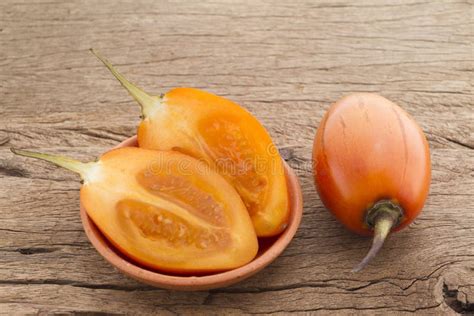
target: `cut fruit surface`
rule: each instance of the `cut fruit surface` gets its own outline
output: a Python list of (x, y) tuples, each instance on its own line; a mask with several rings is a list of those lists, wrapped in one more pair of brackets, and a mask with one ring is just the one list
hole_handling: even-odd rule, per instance
[(81, 191), (81, 202), (89, 216), (110, 242), (127, 256), (148, 267), (170, 272), (187, 274), (227, 270), (244, 265), (254, 258), (258, 249), (257, 239), (250, 218), (240, 197), (233, 187), (221, 176), (208, 168), (206, 164), (181, 153), (159, 151), (128, 147), (113, 150), (103, 155), (98, 162), (85, 164), (73, 160), (24, 152), (16, 152), (23, 155), (48, 160), (81, 174), (84, 181)]
[(143, 148), (178, 151), (196, 158), (204, 162), (213, 170), (219, 173), (237, 190), (249, 213), (258, 236), (272, 236), (281, 233), (286, 226), (289, 214), (287, 188), (282, 160), (268, 133), (254, 116), (234, 102), (207, 92), (191, 88), (176, 88), (159, 97), (149, 95), (131, 83), (115, 70), (109, 62), (94, 52), (141, 106), (143, 119), (138, 128), (138, 144)]

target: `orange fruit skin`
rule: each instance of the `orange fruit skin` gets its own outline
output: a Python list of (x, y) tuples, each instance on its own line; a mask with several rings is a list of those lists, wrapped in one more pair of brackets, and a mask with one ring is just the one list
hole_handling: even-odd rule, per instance
[(407, 226), (418, 216), (422, 209), (428, 194), (431, 176), (431, 169), (429, 145), (422, 130), (409, 114), (390, 101), (376, 94), (364, 93), (357, 93), (345, 97), (333, 104), (325, 115), (317, 131), (313, 146), (313, 171), (316, 188), (324, 205), (349, 230), (362, 235), (372, 235), (372, 231), (365, 222), (366, 213), (374, 203), (383, 200), (389, 200), (398, 204), (403, 209), (403, 216), (398, 226), (392, 230), (397, 231)]

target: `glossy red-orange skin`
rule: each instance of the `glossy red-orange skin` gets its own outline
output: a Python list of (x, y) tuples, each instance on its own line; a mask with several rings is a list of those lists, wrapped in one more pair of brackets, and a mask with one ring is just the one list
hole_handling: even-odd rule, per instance
[(318, 129), (313, 145), (313, 168), (316, 186), (321, 199), (325, 206), (335, 215), (337, 219), (353, 232), (364, 235), (371, 235), (372, 231), (365, 222), (366, 211), (375, 203), (381, 200), (390, 200), (398, 204), (403, 209), (403, 217), (400, 223), (393, 231), (398, 231), (413, 221), (421, 211), (429, 191), (431, 172), (429, 145), (420, 127), (404, 110), (388, 100), (378, 95), (366, 93), (357, 93), (346, 97), (333, 104), (324, 117)]

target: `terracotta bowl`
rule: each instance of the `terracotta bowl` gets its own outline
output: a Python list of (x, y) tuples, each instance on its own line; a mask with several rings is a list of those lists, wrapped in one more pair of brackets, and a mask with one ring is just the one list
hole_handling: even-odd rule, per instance
[[(172, 275), (148, 269), (132, 261), (124, 256), (109, 243), (89, 217), (85, 209), (81, 205), (80, 212), (83, 226), (87, 236), (91, 243), (102, 256), (117, 269), (132, 278), (144, 283), (161, 288), (186, 291), (205, 290), (229, 286), (247, 278), (255, 274), (268, 265), (278, 257), (288, 245), (294, 236), (300, 224), (303, 206), (301, 189), (297, 177), (292, 169), (284, 162), (285, 170), (287, 181), (291, 212), (288, 226), (284, 232), (277, 237), (259, 239), (259, 251), (256, 257), (249, 263), (241, 267), (228, 271), (212, 274), (200, 276), (182, 276)], [(131, 146), (137, 146), (137, 139), (135, 135), (120, 144), (115, 148)]]

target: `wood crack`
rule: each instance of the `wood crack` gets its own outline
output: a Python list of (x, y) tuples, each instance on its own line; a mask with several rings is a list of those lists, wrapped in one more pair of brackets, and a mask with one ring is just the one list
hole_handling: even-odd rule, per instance
[(118, 141), (122, 141), (126, 138), (130, 137), (130, 135), (125, 134), (114, 131), (106, 130), (108, 131), (102, 130), (98, 130), (83, 128), (67, 128), (63, 127), (62, 130), (77, 132), (82, 134), (88, 136), (101, 139), (105, 139), (112, 140), (116, 142)]
[(443, 295), (445, 302), (451, 309), (457, 313), (462, 314), (468, 314), (468, 312), (474, 312), (474, 301), (472, 302), (466, 301), (468, 302), (463, 302), (458, 299), (458, 293), (461, 291), (457, 289), (450, 290), (447, 284), (443, 282), (443, 290), (442, 288)]
[(26, 285), (56, 285), (78, 287), (90, 289), (113, 290), (123, 291), (127, 292), (140, 291), (161, 291), (153, 287), (144, 285), (142, 286), (127, 286), (112, 284), (96, 284), (64, 279), (63, 280), (57, 279), (26, 279), (24, 280), (0, 280), (0, 285), (19, 285), (17, 286)]
[[(58, 248), (54, 248), (34, 247), (30, 247), (28, 248), (19, 248), (14, 250), (14, 251), (24, 255), (30, 255), (39, 254), (50, 253), (54, 252), (58, 250)], [(4, 251), (5, 250), (0, 250), (0, 251)]]
[(0, 134), (0, 146), (2, 146), (6, 144), (10, 141), (10, 137), (8, 135), (2, 136)]
[(464, 142), (458, 140), (451, 137), (440, 135), (436, 133), (434, 133), (430, 131), (424, 131), (424, 133), (437, 137), (446, 141), (449, 143), (450, 143), (472, 150), (474, 150), (474, 146)]
[(437, 135), (440, 137), (450, 142), (458, 145), (465, 148), (472, 150), (474, 150), (474, 146), (457, 140), (449, 137), (445, 137)]
[(9, 177), (25, 178), (30, 176), (27, 171), (21, 168), (10, 166), (7, 165), (3, 163), (3, 164), (4, 165), (0, 164), (0, 175), (3, 175)]

